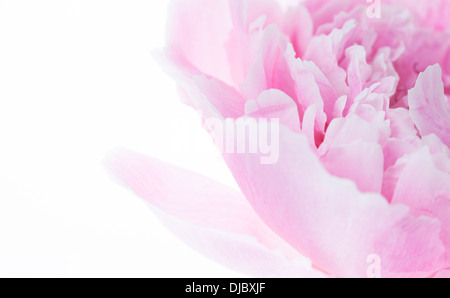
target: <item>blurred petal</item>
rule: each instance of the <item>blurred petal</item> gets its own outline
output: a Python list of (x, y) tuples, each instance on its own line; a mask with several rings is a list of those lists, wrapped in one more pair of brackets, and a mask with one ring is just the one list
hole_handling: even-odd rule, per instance
[(439, 271), (435, 276), (434, 274), (434, 278), (450, 278), (450, 269), (446, 270), (443, 270)]
[(169, 165), (157, 160), (126, 150), (122, 150), (112, 153), (107, 159), (105, 164), (108, 170), (125, 186), (133, 191), (147, 202), (170, 230), (189, 244), (212, 259), (237, 271), (256, 276), (271, 277), (291, 276), (326, 277), (322, 272), (313, 268), (311, 262), (288, 245), (262, 222), (240, 193), (197, 174)]
[(232, 85), (231, 73), (226, 51), (224, 46), (228, 39), (230, 31), (232, 30), (232, 23), (228, 0), (192, 0), (188, 1), (184, 0), (172, 0), (169, 15), (170, 21), (168, 29), (168, 46), (174, 48), (181, 53), (196, 68), (205, 73), (221, 80), (230, 85)]

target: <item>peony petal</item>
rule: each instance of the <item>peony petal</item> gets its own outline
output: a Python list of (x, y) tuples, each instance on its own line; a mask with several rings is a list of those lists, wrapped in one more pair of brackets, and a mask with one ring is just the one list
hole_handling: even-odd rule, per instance
[(316, 151), (317, 149), (316, 134), (315, 127), (317, 111), (317, 106), (314, 104), (308, 107), (305, 112), (303, 117), (301, 130), (302, 132), (307, 138), (311, 148)]
[(230, 0), (231, 17), (234, 26), (225, 45), (233, 79), (238, 86), (242, 83), (251, 67), (256, 61), (252, 58), (257, 56), (259, 43), (260, 45), (263, 31), (269, 24), (279, 24), (283, 18), (283, 12), (280, 7), (276, 2), (268, 0)]
[(425, 72), (420, 74), (415, 87), (409, 91), (409, 104), (411, 117), (423, 137), (430, 134), (436, 134), (447, 147), (450, 147), (450, 113), (448, 104), (448, 100), (444, 93), (444, 88), (442, 80), (442, 72), (439, 65), (435, 65), (427, 68)]
[(391, 136), (399, 139), (418, 138), (417, 131), (412, 120), (410, 116), (409, 111), (403, 108), (398, 108), (396, 109), (388, 109), (387, 116), (390, 121), (391, 125), (390, 124), (391, 130)]
[(369, 255), (376, 254), (381, 257), (381, 273), (383, 277), (402, 276), (428, 276), (443, 267), (445, 250), (439, 237), (440, 225), (438, 220), (426, 217), (412, 217), (405, 206), (390, 206), (383, 197), (377, 194), (364, 194), (358, 191), (354, 183), (347, 180), (334, 177), (327, 173), (311, 150), (305, 137), (281, 126), (280, 131), (279, 158), (278, 163), (270, 165), (261, 165), (259, 154), (224, 154), (225, 158), (244, 194), (261, 218), (275, 231), (295, 248), (308, 257), (319, 267), (340, 277), (356, 276), (365, 277), (368, 266), (366, 260)]
[(366, 52), (364, 47), (357, 45), (350, 47), (346, 49), (345, 55), (347, 61), (343, 62), (348, 64), (347, 73), (347, 81), (350, 88), (350, 97), (352, 101), (355, 97), (361, 93), (366, 86), (365, 85), (369, 79), (372, 73), (372, 67), (366, 63)]
[(338, 94), (347, 95), (349, 89), (346, 80), (347, 75), (344, 69), (339, 66), (339, 62), (343, 55), (344, 46), (352, 34), (356, 27), (356, 23), (351, 19), (349, 22), (345, 23), (341, 29), (335, 29), (328, 35), (323, 35), (315, 36), (311, 41), (304, 56), (304, 60), (308, 60), (313, 62), (316, 64), (326, 77)]
[[(394, 64), (400, 78), (398, 91), (396, 96), (398, 101), (401, 101), (396, 105), (407, 107), (408, 99), (406, 99), (408, 90), (414, 87), (420, 73), (425, 71), (429, 66), (438, 63), (443, 67), (444, 73), (444, 78), (448, 78), (450, 71), (449, 65), (444, 62), (450, 50), (450, 33), (446, 32), (440, 33), (433, 33), (428, 31), (419, 30), (410, 34), (410, 38), (405, 41), (406, 51)], [(449, 82), (445, 82), (446, 89), (450, 86)]]
[(294, 83), (286, 60), (284, 56), (288, 43), (287, 39), (279, 30), (275, 25), (270, 25), (263, 31), (263, 35), (259, 45), (259, 49), (256, 60), (250, 69), (245, 80), (241, 86), (242, 93), (247, 100), (256, 99), (262, 91), (269, 89), (279, 89), (295, 100), (296, 100), (296, 95), (294, 89)]
[(234, 85), (231, 76), (231, 72), (226, 51), (224, 46), (227, 41), (233, 25), (230, 13), (229, 4), (229, 0), (217, 0), (213, 1), (207, 0), (172, 0), (169, 15), (171, 21), (168, 30), (168, 46), (174, 48), (179, 52), (196, 68), (202, 72), (212, 76), (230, 85)]
[(313, 268), (311, 263), (308, 259), (303, 257), (266, 226), (255, 213), (240, 193), (199, 175), (164, 163), (160, 161), (126, 150), (121, 150), (110, 154), (105, 163), (107, 168), (119, 182), (133, 191), (147, 202), (170, 230), (207, 256), (233, 269), (250, 275), (267, 277), (286, 276), (301, 276), (326, 277), (323, 273)]
[(163, 53), (156, 52), (155, 57), (165, 70), (177, 80), (179, 91), (183, 102), (193, 107), (201, 112), (205, 118), (238, 118), (244, 114), (245, 98), (232, 87), (217, 79), (213, 78), (208, 78), (188, 62), (185, 59), (178, 51), (169, 48)]
[(360, 141), (372, 143), (380, 143), (380, 131), (376, 126), (356, 115), (351, 115), (346, 118), (342, 118), (334, 119), (330, 124), (327, 131), (324, 142), (320, 146), (319, 150), (323, 156), (330, 148), (337, 146), (349, 144), (355, 141)]
[(310, 106), (315, 105), (317, 114), (315, 117), (316, 122), (314, 126), (319, 132), (324, 133), (327, 120), (327, 116), (324, 111), (324, 102), (314, 74), (302, 60), (295, 58), (295, 54), (292, 49), (287, 49), (291, 54), (287, 57), (291, 75), (294, 81), (295, 87), (296, 97), (301, 108), (301, 111), (306, 111)]
[(427, 147), (425, 147), (410, 155), (398, 177), (398, 181), (392, 201), (393, 204), (403, 204), (411, 207), (413, 212), (417, 215), (425, 215), (435, 217), (441, 221), (441, 238), (447, 250), (446, 255), (446, 266), (450, 266), (450, 174), (440, 171), (435, 165), (430, 152)]
[(194, 79), (195, 84), (198, 88), (199, 91), (207, 100), (217, 111), (221, 115), (225, 118), (237, 118), (245, 114), (245, 101), (241, 94), (234, 89), (228, 86), (222, 82), (218, 80), (214, 79), (209, 79), (204, 76), (195, 76)]
[(361, 1), (357, 0), (342, 0), (338, 1), (320, 0), (306, 0), (306, 6), (310, 12), (312, 16), (314, 22), (314, 26), (316, 29), (322, 25), (328, 23), (332, 22), (336, 15), (337, 15), (341, 12), (349, 11), (354, 7), (361, 4)]
[(313, 31), (312, 19), (303, 4), (299, 2), (292, 6), (286, 11), (283, 10), (277, 1), (269, 0), (230, 0), (231, 14), (234, 26), (229, 39), (226, 45), (227, 52), (234, 81), (238, 84), (242, 83), (251, 67), (256, 62), (253, 58), (258, 56), (258, 50), (260, 47), (262, 36), (262, 32), (270, 25), (276, 26), (282, 33), (293, 45), (298, 55), (302, 55), (312, 37)]
[(383, 179), (383, 161), (384, 159), (383, 152), (380, 145), (376, 143), (371, 143), (359, 141), (356, 141), (346, 145), (341, 145), (330, 148), (327, 152), (321, 159), (326, 169), (332, 174), (338, 177), (350, 179), (354, 181), (357, 185), (359, 190), (363, 192), (371, 192), (380, 193)]
[(262, 92), (257, 100), (253, 100), (247, 101), (245, 108), (247, 115), (256, 118), (275, 119), (279, 119), (280, 123), (288, 127), (293, 131), (300, 132), (300, 121), (297, 107), (292, 98), (291, 98), (282, 91), (275, 89), (271, 89)]
[(446, 269), (448, 270), (443, 270), (439, 271), (435, 276), (434, 274), (434, 278), (450, 278), (450, 269)]
[(449, 22), (447, 21), (450, 17), (450, 2), (447, 0), (436, 0), (432, 1), (426, 0), (417, 0), (413, 1), (409, 0), (387, 0), (386, 4), (398, 5), (404, 7), (408, 8), (412, 13), (419, 21), (422, 26), (432, 28), (440, 31), (444, 31), (450, 28)]

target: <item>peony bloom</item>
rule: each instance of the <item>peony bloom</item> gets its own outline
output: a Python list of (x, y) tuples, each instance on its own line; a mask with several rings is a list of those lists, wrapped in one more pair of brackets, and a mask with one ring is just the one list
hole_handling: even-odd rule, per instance
[[(450, 277), (450, 22), (450, 0), (384, 0), (368, 3), (364, 0), (322, 0), (292, 1), (248, 0), (173, 0), (171, 7), (167, 46), (159, 57), (165, 68), (177, 81), (183, 102), (198, 110), (205, 119), (279, 119), (278, 158), (273, 164), (261, 163), (262, 152), (224, 152), (223, 157), (242, 191), (237, 192), (209, 179), (132, 152), (122, 151), (112, 154), (106, 164), (121, 182), (147, 201), (168, 227), (189, 244), (211, 258), (234, 269), (253, 276), (367, 277), (371, 260), (375, 258), (381, 277)], [(216, 131), (205, 120), (205, 127), (216, 140)]]

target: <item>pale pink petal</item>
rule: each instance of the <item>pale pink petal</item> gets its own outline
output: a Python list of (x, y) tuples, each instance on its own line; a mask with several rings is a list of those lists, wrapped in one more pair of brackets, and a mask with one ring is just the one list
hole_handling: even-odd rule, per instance
[(279, 119), (280, 123), (288, 127), (293, 131), (300, 132), (300, 122), (298, 109), (293, 99), (280, 90), (275, 89), (271, 89), (262, 92), (257, 100), (253, 100), (247, 101), (245, 108), (246, 114), (254, 118)]
[(435, 276), (434, 274), (434, 278), (450, 278), (450, 269), (446, 269), (448, 270), (443, 270), (439, 271)]
[(394, 65), (400, 77), (398, 94), (396, 96), (399, 103), (397, 105), (407, 107), (408, 101), (406, 97), (409, 89), (413, 88), (420, 73), (425, 71), (428, 66), (440, 63), (443, 68), (446, 88), (450, 88), (450, 83), (448, 79), (450, 75), (450, 65), (444, 61), (448, 58), (448, 54), (450, 50), (450, 33), (432, 33), (428, 31), (424, 31), (420, 30), (410, 34), (412, 35), (405, 41), (406, 51), (394, 64)]
[(233, 85), (229, 63), (224, 45), (228, 40), (229, 34), (232, 29), (232, 23), (228, 0), (192, 0), (188, 1), (182, 0), (173, 0), (171, 3), (171, 8), (169, 13), (171, 22), (168, 28), (168, 46), (173, 48), (180, 52), (193, 66), (202, 72), (215, 77), (230, 85)]
[(257, 56), (259, 44), (261, 44), (262, 32), (269, 24), (279, 24), (283, 18), (283, 13), (280, 7), (275, 1), (265, 0), (230, 0), (230, 12), (233, 24), (233, 28), (225, 45), (233, 79), (237, 85), (241, 84), (244, 80), (250, 68), (255, 62), (254, 56)]
[[(300, 105), (304, 112), (311, 104), (315, 104), (318, 108), (317, 130), (323, 133), (324, 131), (324, 124), (332, 119), (335, 105), (338, 98), (338, 94), (325, 75), (314, 62), (302, 60), (300, 58), (296, 58), (296, 54), (291, 44), (289, 44), (286, 51), (285, 56), (290, 69), (291, 75), (294, 80), (297, 97)], [(308, 84), (305, 80), (311, 82)]]
[(275, 25), (271, 25), (264, 29), (256, 60), (250, 69), (245, 80), (241, 85), (241, 90), (244, 96), (248, 100), (258, 98), (261, 92), (268, 89), (279, 89), (295, 100), (296, 98), (293, 79), (292, 79), (288, 65), (284, 56), (288, 42), (287, 38), (283, 35)]
[(383, 148), (384, 158), (384, 167), (386, 170), (390, 167), (394, 165), (399, 159), (406, 155), (414, 152), (417, 148), (415, 143), (416, 139), (409, 139), (389, 138), (385, 144)]
[(444, 31), (450, 28), (450, 23), (449, 25), (448, 19), (450, 19), (450, 2), (447, 0), (435, 0), (431, 1), (427, 0), (417, 0), (413, 1), (409, 0), (387, 0), (386, 4), (396, 5), (400, 5), (409, 9), (414, 16), (422, 26), (432, 28), (440, 31)]
[(440, 224), (438, 220), (426, 217), (417, 218), (410, 215), (407, 208), (403, 206), (390, 206), (382, 196), (377, 194), (364, 194), (358, 191), (353, 182), (331, 176), (322, 166), (316, 155), (312, 152), (306, 138), (281, 126), (280, 134), (279, 161), (272, 165), (261, 165), (259, 154), (225, 154), (225, 158), (244, 194), (260, 216), (269, 226), (300, 252), (307, 256), (319, 267), (340, 277), (352, 276), (365, 277), (368, 266), (366, 260), (369, 255), (376, 254), (381, 257), (382, 275), (386, 277), (399, 276), (428, 276), (442, 268), (444, 261), (444, 248), (440, 238)]
[(310, 41), (313, 36), (314, 25), (311, 16), (306, 8), (300, 1), (296, 7), (291, 7), (286, 14), (284, 18), (283, 32), (284, 32), (288, 35), (298, 57), (302, 57), (306, 50)]
[(338, 118), (333, 120), (330, 124), (326, 133), (324, 142), (321, 145), (319, 149), (322, 155), (326, 153), (328, 149), (336, 146), (349, 144), (355, 141), (361, 141), (371, 143), (380, 143), (380, 131), (376, 126), (356, 115), (352, 115), (346, 118)]
[(442, 73), (439, 65), (435, 65), (427, 68), (425, 72), (420, 74), (415, 87), (408, 93), (410, 113), (413, 120), (421, 135), (424, 136), (431, 134), (437, 135), (445, 145), (450, 146), (450, 114), (448, 100), (444, 93), (444, 88), (442, 80)]
[(410, 116), (409, 111), (403, 108), (399, 108), (395, 109), (388, 109), (387, 116), (390, 121), (391, 133), (391, 137), (397, 138), (401, 139), (414, 138), (414, 139), (418, 137), (418, 133), (413, 121)]
[(238, 118), (244, 114), (245, 99), (236, 89), (215, 78), (208, 78), (197, 69), (184, 59), (184, 57), (177, 52), (170, 49), (166, 49), (165, 53), (155, 53), (155, 57), (168, 73), (176, 79), (181, 97), (183, 102), (193, 107), (201, 112), (205, 118), (211, 117), (228, 118)]
[(339, 62), (342, 56), (343, 56), (344, 46), (351, 37), (356, 25), (355, 21), (349, 21), (340, 29), (335, 29), (328, 35), (323, 35), (315, 36), (311, 41), (304, 56), (304, 60), (310, 60), (316, 64), (326, 77), (337, 93), (343, 95), (348, 94), (348, 87), (346, 80), (347, 75), (344, 69), (340, 67)]
[(124, 185), (146, 201), (171, 231), (207, 256), (233, 269), (250, 275), (267, 277), (286, 276), (304, 276), (325, 277), (323, 273), (313, 268), (311, 263), (308, 259), (303, 257), (267, 227), (255, 213), (240, 193), (199, 175), (164, 163), (160, 161), (126, 150), (121, 150), (111, 154), (105, 162), (107, 169)]
[(311, 18), (309, 13), (301, 2), (297, 3), (285, 12), (276, 1), (268, 0), (230, 0), (230, 4), (232, 21), (234, 25), (229, 38), (225, 46), (227, 51), (232, 74), (234, 81), (238, 84), (242, 83), (251, 67), (255, 62), (254, 57), (258, 56), (258, 51), (260, 47), (262, 36), (262, 31), (270, 25), (276, 26), (280, 31), (293, 45), (298, 55), (301, 55), (305, 50), (313, 33), (313, 27)]
[(348, 11), (358, 5), (361, 5), (361, 1), (357, 0), (342, 0), (338, 1), (320, 0), (307, 0), (306, 5), (311, 14), (313, 18), (315, 28), (317, 28), (324, 24), (332, 22), (336, 15), (342, 12)]
[(336, 101), (333, 108), (332, 119), (337, 118), (339, 118), (343, 117), (344, 114), (343, 114), (345, 107), (347, 103), (348, 98), (346, 95), (342, 95), (344, 96), (339, 97)]
[(348, 64), (347, 71), (347, 81), (350, 88), (350, 98), (353, 100), (356, 96), (360, 94), (366, 86), (366, 83), (369, 79), (372, 73), (372, 67), (366, 63), (366, 51), (362, 46), (356, 45), (347, 49), (345, 53), (346, 61), (343, 62)]
[(311, 105), (315, 105), (316, 109), (315, 121), (316, 121), (314, 126), (319, 132), (324, 133), (327, 120), (327, 116), (324, 111), (324, 102), (313, 72), (305, 65), (303, 61), (293, 55), (288, 58), (288, 64), (290, 68), (291, 75), (294, 81), (296, 94), (299, 105), (301, 107), (301, 111), (306, 111)]
[(206, 98), (205, 102), (209, 102), (216, 110), (217, 112), (225, 118), (237, 118), (243, 115), (244, 113), (245, 100), (242, 95), (232, 88), (220, 81), (215, 79), (209, 79), (204, 76), (195, 76), (194, 79), (195, 84), (201, 94)]
[(410, 156), (403, 167), (403, 170), (399, 173), (397, 186), (396, 186), (392, 201), (393, 204), (403, 204), (411, 207), (414, 214), (435, 217), (441, 222), (441, 238), (446, 248), (446, 266), (450, 266), (450, 174), (441, 171), (437, 169), (428, 148), (425, 147)]
[(321, 159), (326, 169), (332, 174), (338, 177), (350, 179), (354, 181), (358, 187), (359, 190), (363, 192), (371, 192), (380, 193), (383, 179), (383, 161), (384, 157), (381, 147), (378, 143), (371, 143), (359, 141), (356, 141), (349, 144), (335, 146), (329, 149), (325, 155), (321, 157)]
[(315, 127), (317, 111), (317, 106), (314, 104), (308, 107), (305, 112), (303, 116), (302, 125), (302, 130), (301, 128), (302, 133), (306, 136), (311, 147), (312, 148), (316, 151), (318, 143), (316, 139), (316, 132)]

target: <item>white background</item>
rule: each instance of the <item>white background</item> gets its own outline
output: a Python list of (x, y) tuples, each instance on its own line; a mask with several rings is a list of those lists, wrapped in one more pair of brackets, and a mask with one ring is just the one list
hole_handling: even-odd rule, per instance
[[(101, 160), (108, 151), (117, 147), (126, 147), (202, 173), (233, 186), (232, 178), (203, 131), (194, 112), (179, 102), (173, 81), (163, 73), (152, 57), (151, 50), (164, 45), (164, 28), (168, 1), (114, 0), (0, 0), (0, 277), (40, 277), (44, 276), (77, 277), (231, 277), (239, 275), (199, 255), (170, 234), (157, 220), (141, 200), (112, 181), (102, 167)], [(202, 149), (174, 146), (186, 134), (191, 138), (207, 140)], [(180, 133), (180, 122), (185, 131)]]

